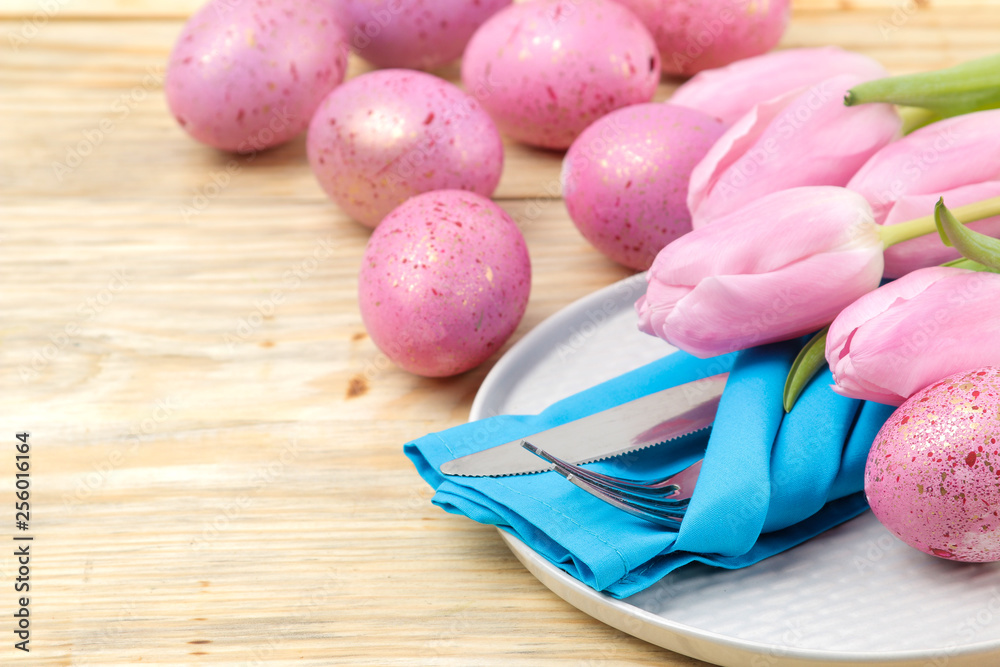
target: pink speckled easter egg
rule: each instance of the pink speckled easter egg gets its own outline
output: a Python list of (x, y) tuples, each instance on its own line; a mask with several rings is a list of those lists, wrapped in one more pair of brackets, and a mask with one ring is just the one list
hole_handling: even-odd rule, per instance
[(531, 270), (526, 244), (515, 222), (498, 206), (484, 197), (468, 192), (451, 190), (426, 193), (412, 198), (390, 213), (370, 237), (360, 269), (359, 298), (362, 319), (374, 343), (399, 366), (418, 375), (437, 377), (455, 375), (479, 365), (500, 348), (516, 328), (526, 308), (531, 282)]
[(511, 4), (511, 0), (339, 0), (350, 29), (350, 41), (352, 49), (363, 58), (380, 67), (401, 67), (421, 69), (434, 69), (452, 61), (460, 56), (473, 33), (482, 23), (499, 10)]
[(692, 229), (691, 218), (686, 199), (691, 171), (726, 128), (721, 121), (699, 111), (668, 104), (649, 103), (630, 106), (610, 113), (589, 126), (570, 147), (563, 162), (563, 194), (571, 218), (583, 236), (604, 254), (616, 262), (637, 270), (648, 269), (656, 255), (665, 245)]
[(322, 103), (311, 122), (307, 140), (307, 154), (313, 171), (325, 192), (353, 218), (374, 228), (390, 211), (413, 195), (440, 189), (462, 189), (490, 197), (499, 182), (503, 165), (503, 147), (496, 126), (477, 101), (455, 86), (435, 76), (412, 70), (379, 70), (354, 78), (332, 92)]
[(321, 100), (344, 80), (348, 51), (346, 35), (329, 0), (211, 0), (187, 21), (178, 39), (168, 62), (165, 85), (168, 106), (180, 125), (197, 140), (219, 149), (247, 153), (282, 144), (304, 131)]
[(608, 0), (535, 0), (510, 6), (494, 15), (474, 34), (467, 47), (462, 61), (462, 78), (465, 88), (476, 96), (506, 135), (528, 144), (555, 149), (567, 148), (583, 129), (602, 116), (623, 106), (651, 101), (660, 76), (660, 59), (653, 39), (632, 12)]
[(914, 394), (895, 411), (877, 435), (868, 458), (865, 473), (865, 491), (874, 514), (887, 528), (908, 544), (927, 553), (944, 558), (969, 562), (1000, 561), (1000, 391), (1000, 367), (987, 367), (954, 374)]
[(653, 35), (662, 58), (663, 72), (675, 75), (691, 75), (706, 69), (717, 68), (745, 58), (762, 54), (772, 49), (780, 40), (789, 21), (790, 0), (614, 0), (633, 11)]

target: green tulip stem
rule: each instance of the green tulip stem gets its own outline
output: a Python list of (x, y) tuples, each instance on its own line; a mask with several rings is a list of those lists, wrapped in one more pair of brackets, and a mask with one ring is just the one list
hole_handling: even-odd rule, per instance
[(948, 117), (980, 110), (1000, 107), (1000, 54), (993, 54), (982, 58), (967, 62), (945, 69), (883, 78), (861, 83), (850, 90), (845, 97), (845, 104), (849, 106), (868, 103), (892, 103), (898, 105), (924, 108), (932, 111), (941, 117)]
[(897, 110), (903, 122), (902, 127), (902, 134), (906, 135), (931, 123), (941, 120), (941, 116), (937, 113), (930, 110), (917, 107), (899, 106)]
[[(934, 232), (938, 229), (934, 214), (894, 225), (882, 225), (878, 227), (878, 232), (886, 248), (896, 244)], [(1000, 215), (1000, 197), (996, 197), (953, 209), (951, 213), (961, 224)]]

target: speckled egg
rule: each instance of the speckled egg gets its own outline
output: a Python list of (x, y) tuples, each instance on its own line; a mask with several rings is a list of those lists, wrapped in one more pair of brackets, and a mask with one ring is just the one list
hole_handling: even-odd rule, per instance
[(329, 0), (211, 0), (189, 19), (179, 36), (168, 63), (165, 85), (166, 100), (178, 123), (196, 140), (223, 150), (249, 153), (282, 144), (304, 131), (321, 100), (344, 80), (348, 51), (346, 35)]
[(501, 9), (511, 4), (512, 0), (339, 0), (350, 31), (351, 48), (360, 56), (379, 67), (401, 67), (421, 69), (433, 69), (449, 63), (460, 56), (473, 33), (487, 19)]
[(463, 56), (462, 75), (464, 87), (478, 98), (504, 134), (524, 143), (555, 149), (566, 149), (590, 123), (619, 107), (651, 101), (660, 75), (660, 58), (651, 36), (632, 12), (608, 0), (535, 0), (516, 4), (495, 14), (473, 35)]
[(410, 372), (431, 377), (451, 376), (472, 369), (500, 349), (516, 328), (526, 308), (531, 282), (531, 270), (526, 244), (515, 222), (498, 206), (484, 197), (465, 191), (446, 190), (426, 193), (412, 198), (390, 213), (373, 233), (366, 248), (359, 279), (359, 299), (362, 319), (374, 343), (393, 361)]
[(865, 491), (874, 514), (887, 528), (911, 546), (941, 558), (970, 562), (1000, 561), (1000, 391), (1000, 367), (986, 367), (981, 369), (954, 374), (914, 394), (895, 411), (877, 435), (868, 458), (865, 473)]
[(788, 24), (790, 12), (790, 0), (646, 0), (614, 0), (633, 11), (653, 35), (662, 58), (663, 72), (675, 75), (691, 75), (706, 69), (721, 67), (741, 59), (762, 54), (776, 46)]
[(354, 78), (332, 92), (322, 103), (309, 128), (307, 149), (310, 165), (324, 191), (353, 218), (370, 227), (375, 227), (388, 213), (411, 196), (432, 190), (462, 189), (490, 197), (499, 182), (503, 166), (503, 149), (498, 129), (477, 101), (455, 86), (435, 76), (412, 70), (391, 69), (373, 72)]
[(589, 126), (570, 147), (563, 162), (563, 194), (571, 218), (583, 236), (601, 252), (616, 262), (637, 270), (648, 269), (656, 255), (665, 245), (692, 229), (691, 217), (686, 200), (691, 171), (726, 128), (722, 121), (696, 110), (668, 104), (649, 103), (630, 106), (610, 113)]

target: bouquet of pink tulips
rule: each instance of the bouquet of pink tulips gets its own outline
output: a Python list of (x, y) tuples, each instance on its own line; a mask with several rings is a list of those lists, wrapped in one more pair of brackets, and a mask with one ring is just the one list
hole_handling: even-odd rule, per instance
[[(670, 103), (698, 109), (722, 119), (729, 127), (692, 172), (687, 194), (693, 230), (662, 249), (647, 274), (648, 291), (636, 304), (642, 330), (702, 358), (821, 331), (802, 353), (814, 362), (797, 364), (789, 383), (788, 405), (826, 356), (840, 394), (897, 405), (929, 384), (955, 372), (1000, 363), (1000, 274), (1000, 215), (1000, 108), (999, 57), (989, 58), (939, 72), (891, 78), (872, 59), (831, 48), (779, 51), (700, 74), (679, 88)], [(905, 124), (896, 105), (919, 108)]]

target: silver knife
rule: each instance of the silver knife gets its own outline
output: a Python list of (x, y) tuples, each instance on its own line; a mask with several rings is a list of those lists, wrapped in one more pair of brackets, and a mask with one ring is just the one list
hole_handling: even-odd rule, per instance
[(544, 461), (520, 446), (523, 439), (530, 439), (532, 444), (574, 464), (590, 463), (660, 444), (706, 428), (712, 424), (728, 374), (724, 373), (656, 392), (591, 415), (503, 444), (446, 462), (440, 466), (440, 471), (447, 475), (479, 477), (495, 477), (545, 472), (553, 468)]

